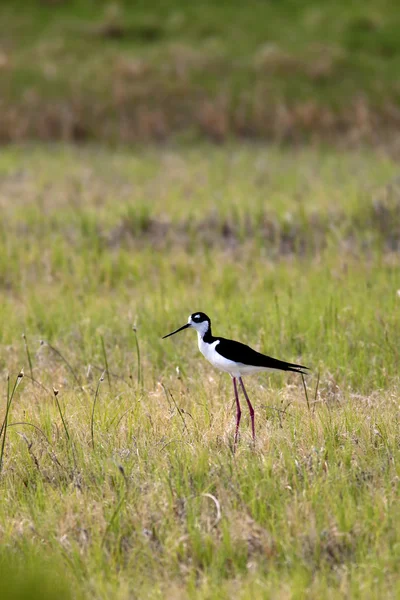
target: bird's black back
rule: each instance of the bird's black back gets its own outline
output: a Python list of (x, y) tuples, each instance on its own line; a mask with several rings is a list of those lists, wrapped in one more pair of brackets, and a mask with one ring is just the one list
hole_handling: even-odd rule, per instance
[(240, 342), (218, 337), (212, 337), (213, 342), (219, 340), (219, 342), (214, 349), (225, 358), (242, 364), (279, 370), (296, 372), (306, 374), (307, 367), (300, 365), (279, 360), (257, 352), (247, 345)]

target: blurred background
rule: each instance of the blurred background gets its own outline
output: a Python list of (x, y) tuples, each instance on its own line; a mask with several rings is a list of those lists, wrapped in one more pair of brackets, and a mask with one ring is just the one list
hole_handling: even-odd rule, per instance
[(385, 137), (393, 137), (400, 123), (399, 104), (400, 40), (398, 3), (394, 0), (378, 0), (326, 3), (315, 0), (250, 0), (245, 3), (234, 0), (186, 2), (182, 0), (133, 1), (73, 0), (3, 0), (0, 9), (0, 83), (1, 89), (0, 140), (10, 142), (30, 139), (135, 143), (152, 140), (165, 140), (175, 135), (221, 141), (232, 137), (296, 142), (313, 139), (380, 142)]

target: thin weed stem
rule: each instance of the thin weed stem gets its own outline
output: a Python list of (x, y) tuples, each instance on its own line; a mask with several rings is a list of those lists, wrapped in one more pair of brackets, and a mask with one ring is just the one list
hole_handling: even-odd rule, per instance
[[(6, 414), (9, 409), (9, 406), (11, 402), (16, 388), (19, 383), (15, 382), (13, 390), (10, 397), (10, 377), (8, 374), (7, 379), (7, 397)], [(6, 420), (5, 418), (0, 429), (0, 438), (2, 434), (5, 426)], [(23, 370), (22, 368), (19, 374), (18, 373), (17, 380), (21, 375), (21, 379), (24, 375)]]
[(169, 392), (163, 383), (161, 383), (161, 385), (163, 389), (166, 399), (169, 405), (170, 411), (172, 407), (171, 405), (171, 402), (168, 394)]
[(181, 418), (185, 429), (187, 433), (189, 433), (185, 419), (183, 415), (183, 411), (177, 406), (175, 399), (171, 392), (165, 388), (164, 384), (161, 384), (164, 389), (166, 394), (168, 393), (169, 394), (178, 413)]
[(98, 381), (95, 393), (92, 410), (91, 419), (91, 426), (90, 424), (91, 432), (91, 439), (93, 451), (95, 449), (94, 434), (94, 418), (95, 408), (98, 396), (100, 385), (104, 380), (104, 375), (105, 373), (104, 370), (101, 376)]
[(70, 443), (70, 437), (68, 429), (62, 412), (60, 404), (58, 399), (58, 395), (59, 391), (57, 389), (53, 388), (53, 393), (57, 406), (62, 422), (65, 432), (67, 438)]
[(45, 392), (50, 394), (51, 392), (48, 388), (36, 379), (31, 377), (30, 375), (26, 375), (26, 374), (23, 376), (34, 384), (40, 387)]
[[(108, 374), (112, 377), (123, 382), (129, 386), (131, 385), (130, 382), (127, 381), (126, 378), (113, 372), (109, 371), (108, 370)], [(100, 372), (103, 372), (104, 368), (93, 364), (91, 364), (90, 367), (91, 368), (96, 370)]]
[(135, 341), (137, 356), (137, 381), (138, 385), (140, 385), (142, 381), (142, 376), (141, 361), (140, 350), (137, 332), (137, 327), (133, 325), (132, 329), (134, 333)]
[(102, 540), (101, 544), (102, 548), (106, 540), (107, 536), (113, 525), (120, 511), (128, 496), (129, 490), (128, 480), (122, 465), (118, 465), (118, 470), (124, 480), (125, 486), (125, 491), (120, 497), (118, 502), (108, 523)]
[(111, 391), (111, 380), (110, 375), (108, 362), (106, 350), (103, 336), (101, 336), (101, 342), (104, 360), (107, 377), (109, 388)]
[(46, 345), (63, 361), (71, 373), (73, 377), (77, 384), (81, 389), (83, 392), (83, 388), (79, 379), (75, 371), (71, 365), (68, 361), (58, 349), (53, 346), (48, 342), (46, 342), (42, 341), (41, 343)]
[(303, 385), (304, 390), (307, 404), (308, 410), (310, 413), (310, 405), (309, 400), (308, 393), (305, 381), (304, 375), (302, 372), (301, 374)]
[(46, 441), (49, 446), (51, 446), (51, 444), (49, 440), (45, 434), (42, 429), (41, 429), (36, 425), (32, 423), (28, 422), (22, 422), (24, 421), (20, 422), (16, 422), (10, 423), (6, 426), (9, 428), (9, 427), (18, 426), (29, 426), (33, 428), (39, 432), (43, 437)]
[(120, 417), (116, 416), (114, 416), (108, 424), (106, 428), (106, 431), (108, 431), (116, 420), (117, 419), (118, 419), (117, 424), (116, 422), (115, 429), (116, 429), (124, 417), (126, 415), (130, 412), (134, 410), (136, 407), (137, 406), (132, 406), (123, 412), (123, 413)]
[(106, 528), (101, 545), (103, 547), (106, 540), (107, 536), (113, 525), (116, 518), (122, 507), (124, 503), (126, 498), (127, 492), (125, 492), (120, 499), (116, 507)]
[(320, 371), (318, 371), (317, 381), (315, 391), (314, 397), (313, 414), (315, 411), (315, 405), (316, 407), (318, 393), (320, 380)]
[(27, 338), (25, 333), (23, 333), (22, 336), (24, 341), (25, 349), (29, 366), (30, 372), (30, 377), (33, 381), (33, 369), (31, 357), (29, 347)]
[(6, 439), (8, 418), (11, 406), (12, 401), (17, 388), (24, 375), (23, 369), (21, 369), (15, 381), (11, 395), (9, 393), (9, 377), (8, 375), (7, 396), (7, 401), (6, 412), (3, 424), (0, 433), (0, 437), (3, 432), (2, 445), (0, 455), (0, 474), (3, 466), (3, 459)]
[[(7, 375), (7, 395), (6, 412), (7, 414), (8, 409), (10, 394), (10, 377), (11, 376)], [(5, 418), (0, 429), (0, 439), (5, 425)]]

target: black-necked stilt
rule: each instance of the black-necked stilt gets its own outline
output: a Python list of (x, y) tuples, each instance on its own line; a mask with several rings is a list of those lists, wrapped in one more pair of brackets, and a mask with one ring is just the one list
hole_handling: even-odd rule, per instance
[(164, 339), (177, 333), (187, 328), (194, 328), (198, 335), (198, 346), (201, 352), (210, 363), (217, 368), (230, 374), (233, 381), (237, 410), (235, 440), (237, 442), (241, 413), (237, 384), (237, 378), (242, 388), (250, 412), (253, 441), (255, 437), (254, 410), (247, 393), (242, 379), (243, 375), (264, 371), (288, 371), (305, 374), (308, 367), (279, 360), (260, 353), (242, 343), (220, 337), (216, 337), (212, 335), (210, 318), (202, 312), (196, 312), (189, 316), (188, 323), (162, 338)]

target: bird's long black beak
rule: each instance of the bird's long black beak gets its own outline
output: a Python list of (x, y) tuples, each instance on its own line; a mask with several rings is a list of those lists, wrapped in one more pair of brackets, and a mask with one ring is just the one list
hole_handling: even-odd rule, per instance
[(183, 326), (179, 328), (171, 333), (168, 334), (161, 339), (164, 339), (177, 333), (191, 326), (190, 325), (189, 323), (188, 323)]

